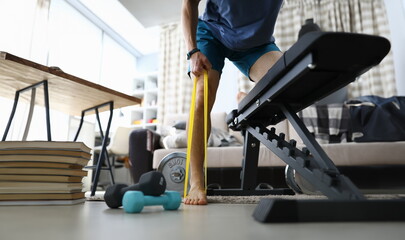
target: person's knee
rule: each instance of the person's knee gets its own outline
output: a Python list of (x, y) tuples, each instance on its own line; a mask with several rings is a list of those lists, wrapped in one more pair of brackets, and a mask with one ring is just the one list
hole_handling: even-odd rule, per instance
[[(204, 95), (204, 89), (197, 91), (196, 98), (196, 100), (195, 111), (199, 113), (203, 113), (204, 109), (205, 102)], [(209, 91), (208, 96), (208, 111), (210, 112), (215, 102), (216, 96), (214, 93), (216, 92), (214, 91)]]
[(249, 74), (250, 78), (255, 82), (256, 82), (260, 81), (263, 77), (274, 64), (282, 57), (283, 53), (278, 51), (272, 51), (263, 55), (254, 63), (250, 69)]
[[(219, 79), (220, 75), (217, 71), (213, 70), (208, 73), (208, 100), (209, 110), (212, 109), (214, 102), (215, 104), (216, 94), (218, 89), (219, 83)], [(204, 76), (200, 76), (197, 81), (196, 92), (196, 108), (203, 108), (204, 104), (204, 94), (205, 96), (204, 89)]]

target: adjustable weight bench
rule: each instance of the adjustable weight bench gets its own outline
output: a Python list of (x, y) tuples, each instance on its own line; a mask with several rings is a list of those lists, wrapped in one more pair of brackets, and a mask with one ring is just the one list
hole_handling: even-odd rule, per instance
[[(264, 222), (314, 221), (405, 220), (405, 201), (401, 200), (384, 201), (380, 200), (367, 200), (355, 185), (346, 177), (340, 174), (337, 168), (306, 128), (296, 113), (345, 86), (356, 79), (360, 75), (381, 62), (390, 50), (390, 44), (388, 40), (381, 37), (361, 34), (330, 32), (310, 32), (301, 37), (275, 64), (240, 103), (237, 110), (232, 111), (228, 116), (227, 121), (230, 129), (244, 131), (245, 139), (241, 189), (211, 189), (207, 195), (239, 195), (254, 194), (259, 191), (253, 189), (255, 185), (260, 142), (268, 148), (318, 190), (326, 196), (328, 200), (305, 200), (300, 201), (276, 199), (262, 199), (258, 205), (253, 215), (256, 220)], [(276, 134), (274, 128), (269, 130), (267, 126), (276, 124), (287, 118), (303, 141), (306, 147), (301, 150), (296, 147), (296, 141), (292, 140), (286, 142), (284, 133)]]

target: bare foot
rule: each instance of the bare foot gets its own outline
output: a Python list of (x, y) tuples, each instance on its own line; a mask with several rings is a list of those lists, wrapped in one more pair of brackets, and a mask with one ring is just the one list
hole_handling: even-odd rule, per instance
[(196, 171), (191, 174), (190, 183), (190, 189), (187, 196), (184, 200), (184, 204), (189, 205), (207, 205), (207, 198), (205, 188), (204, 176), (202, 172)]
[(207, 205), (207, 198), (206, 193), (204, 188), (200, 189), (202, 188), (191, 187), (187, 197), (184, 199), (184, 203), (187, 205)]
[(236, 96), (238, 104), (239, 103), (240, 103), (245, 96), (247, 96), (247, 93), (243, 92), (238, 92), (237, 96)]

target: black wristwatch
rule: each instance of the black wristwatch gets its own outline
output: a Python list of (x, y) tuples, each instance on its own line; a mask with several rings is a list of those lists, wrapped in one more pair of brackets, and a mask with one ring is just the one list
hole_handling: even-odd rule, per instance
[(200, 51), (200, 50), (201, 49), (195, 48), (193, 49), (189, 52), (187, 54), (187, 60), (189, 60), (193, 54)]

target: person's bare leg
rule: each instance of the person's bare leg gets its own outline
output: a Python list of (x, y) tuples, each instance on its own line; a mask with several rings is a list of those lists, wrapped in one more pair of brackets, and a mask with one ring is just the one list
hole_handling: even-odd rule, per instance
[(262, 79), (263, 77), (268, 71), (283, 54), (281, 53), (283, 52), (275, 51), (270, 51), (272, 52), (268, 52), (260, 57), (252, 66), (249, 73), (251, 79), (256, 83)]
[[(282, 53), (278, 51), (271, 51), (261, 56), (253, 65), (250, 69), (250, 78), (256, 83), (262, 79), (263, 77), (268, 71), (282, 55)], [(248, 93), (240, 92), (237, 95), (237, 102), (239, 103), (247, 94)]]
[[(195, 106), (194, 119), (193, 136), (190, 157), (190, 189), (187, 196), (184, 200), (184, 204), (195, 205), (207, 205), (207, 200), (205, 188), (204, 169), (204, 141), (209, 140), (204, 138), (204, 85), (203, 76), (200, 76), (197, 82), (196, 107)], [(208, 110), (208, 116), (209, 116), (215, 100), (216, 94), (218, 88), (220, 75), (218, 71), (211, 70), (208, 77), (209, 81)], [(210, 117), (208, 117), (208, 134), (211, 132), (211, 124)]]

